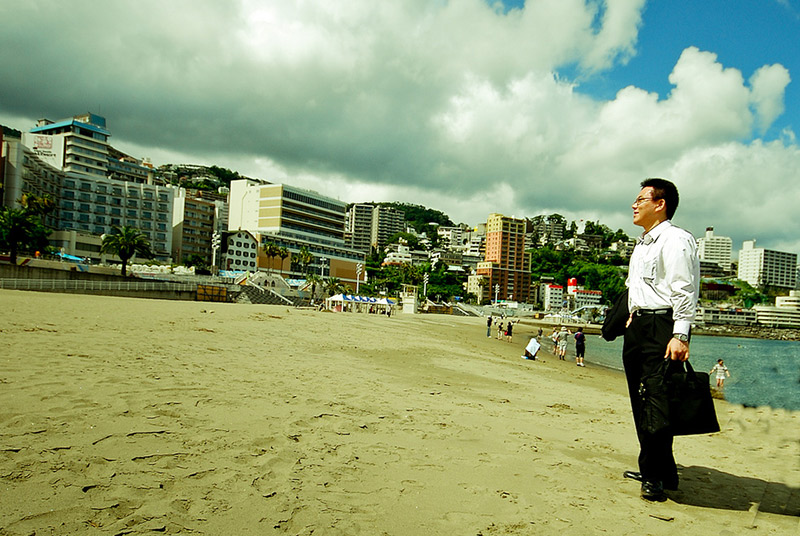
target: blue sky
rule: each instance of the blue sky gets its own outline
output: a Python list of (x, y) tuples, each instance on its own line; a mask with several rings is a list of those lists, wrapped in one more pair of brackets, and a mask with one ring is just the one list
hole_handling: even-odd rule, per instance
[[(785, 127), (800, 128), (800, 15), (800, 2), (785, 0), (658, 0), (648, 2), (643, 13), (643, 22), (638, 36), (637, 53), (629, 62), (595, 79), (582, 83), (580, 89), (602, 98), (611, 98), (622, 87), (629, 84), (666, 96), (672, 89), (667, 76), (686, 47), (695, 46), (702, 50), (714, 52), (723, 64), (741, 70), (746, 78), (764, 64), (780, 63), (792, 73), (794, 82), (786, 88), (786, 111), (764, 135), (764, 139), (775, 139)], [(519, 5), (525, 2), (515, 1), (507, 4)]]
[(0, 123), (23, 131), (31, 128), (39, 118), (61, 119), (89, 111), (106, 116), (114, 146), (138, 158), (148, 157), (155, 163), (218, 164), (252, 177), (308, 188), (348, 202), (395, 200), (421, 204), (443, 211), (456, 221), (475, 225), (494, 212), (519, 217), (558, 213), (570, 220), (597, 220), (635, 235), (630, 204), (645, 176), (661, 176), (675, 181), (683, 198), (674, 222), (700, 237), (708, 226), (733, 239), (735, 253), (743, 241), (756, 238), (759, 246), (800, 253), (800, 149), (795, 135), (800, 126), (799, 0), (530, 0), (498, 6), (488, 0), (374, 2), (354, 0), (320, 3), (289, 0), (148, 0), (98, 3), (92, 0), (0, 2)]

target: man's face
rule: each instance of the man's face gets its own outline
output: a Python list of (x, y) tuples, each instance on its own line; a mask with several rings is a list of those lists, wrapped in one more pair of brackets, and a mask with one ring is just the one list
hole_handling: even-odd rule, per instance
[(633, 212), (633, 223), (644, 228), (647, 232), (657, 223), (661, 220), (665, 206), (665, 200), (653, 200), (653, 187), (649, 187), (642, 188), (632, 206)]

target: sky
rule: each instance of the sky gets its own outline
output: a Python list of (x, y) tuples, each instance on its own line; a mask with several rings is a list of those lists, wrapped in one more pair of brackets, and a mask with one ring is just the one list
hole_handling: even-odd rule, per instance
[(192, 0), (106, 0), (0, 0), (0, 124), (28, 131), (39, 118), (58, 120), (89, 111), (106, 117), (112, 145), (138, 158), (148, 157), (155, 165), (187, 163), (224, 166), (247, 176), (307, 188), (347, 202), (398, 201), (419, 204), (442, 211), (458, 223), (479, 224), (493, 211), (518, 218), (557, 213), (576, 221), (598, 221), (636, 236), (641, 230), (631, 223), (631, 204), (644, 177), (664, 177), (677, 184), (682, 198), (673, 222), (700, 237), (712, 225), (717, 235), (732, 237), (735, 257), (744, 240), (757, 239), (757, 246), (800, 254), (800, 152), (796, 135), (800, 122), (800, 0), (468, 0), (338, 1)]

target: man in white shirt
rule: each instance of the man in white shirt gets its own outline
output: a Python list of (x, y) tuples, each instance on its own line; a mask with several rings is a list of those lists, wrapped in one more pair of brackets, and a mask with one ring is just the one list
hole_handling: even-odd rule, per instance
[(673, 436), (668, 430), (653, 434), (646, 433), (640, 425), (641, 405), (639, 389), (642, 378), (656, 371), (666, 358), (671, 360), (670, 366), (678, 366), (689, 358), (689, 339), (691, 324), (694, 319), (699, 289), (699, 261), (694, 237), (688, 232), (673, 225), (670, 221), (678, 205), (679, 198), (677, 189), (673, 183), (663, 179), (651, 178), (642, 182), (642, 188), (633, 204), (633, 222), (644, 229), (631, 256), (627, 281), (630, 317), (624, 338), (623, 359), (640, 448), (638, 472), (628, 471), (624, 476), (642, 481), (642, 497), (648, 500), (665, 500), (664, 489), (678, 489), (678, 474), (672, 451)]

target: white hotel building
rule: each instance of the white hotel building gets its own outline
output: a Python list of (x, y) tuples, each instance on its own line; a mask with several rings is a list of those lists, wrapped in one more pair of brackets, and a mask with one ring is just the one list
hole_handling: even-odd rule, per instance
[(708, 227), (704, 237), (697, 239), (699, 260), (717, 263), (721, 268), (727, 272), (731, 271), (732, 253), (732, 241), (731, 237), (715, 236), (713, 227)]
[(46, 122), (19, 137), (4, 136), (2, 147), (4, 159), (4, 205), (13, 207), (18, 205), (22, 194), (50, 195), (57, 203), (57, 208), (46, 223), (57, 230), (51, 237), (51, 244), (69, 254), (100, 260), (99, 250), (100, 236), (111, 232), (113, 226), (130, 226), (139, 229), (149, 239), (157, 260), (167, 261), (171, 259), (172, 239), (173, 188), (126, 180), (109, 178), (107, 133), (103, 127), (84, 123), (76, 118), (56, 123)]
[(738, 278), (748, 283), (754, 287), (769, 286), (795, 289), (797, 282), (797, 254), (769, 250), (755, 247), (756, 240), (751, 240), (743, 242), (743, 247), (739, 254)]

